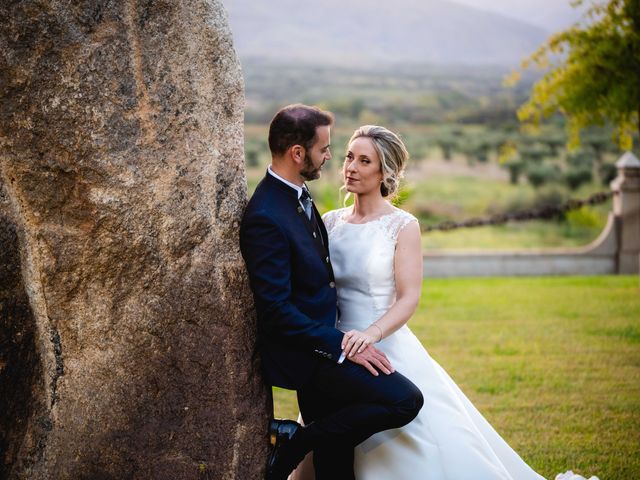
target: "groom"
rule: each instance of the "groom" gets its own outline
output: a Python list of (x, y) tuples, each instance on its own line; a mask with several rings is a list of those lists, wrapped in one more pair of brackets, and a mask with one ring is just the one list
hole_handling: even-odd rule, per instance
[(322, 167), (330, 158), (330, 129), (333, 123), (332, 115), (315, 107), (297, 104), (282, 108), (271, 121), (268, 140), (273, 161), (246, 208), (240, 231), (241, 250), (247, 266), (258, 318), (258, 347), (261, 353), (264, 378), (268, 384), (296, 391), (305, 427), (291, 421), (272, 420), (269, 431), (275, 446), (268, 459), (267, 480), (284, 480), (308, 452), (314, 450), (314, 466), (317, 480), (353, 480), (353, 448), (376, 432), (405, 425), (415, 417), (422, 406), (423, 398), (417, 387), (393, 369), (384, 354), (372, 346), (346, 360), (342, 350), (343, 333), (335, 328), (337, 315), (336, 286), (329, 255), (327, 231), (304, 183), (320, 177)]

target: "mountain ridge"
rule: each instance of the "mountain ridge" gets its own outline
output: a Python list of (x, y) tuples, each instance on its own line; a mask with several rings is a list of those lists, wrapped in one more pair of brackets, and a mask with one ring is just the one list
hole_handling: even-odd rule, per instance
[(544, 40), (548, 34), (544, 29), (505, 16), (447, 0), (396, 0), (371, 7), (371, 0), (327, 0), (306, 4), (292, 0), (272, 0), (268, 4), (254, 0), (226, 0), (225, 5), (228, 10), (236, 48), (241, 58), (255, 58), (337, 64), (419, 63), (486, 65), (518, 65), (522, 58), (534, 51)]

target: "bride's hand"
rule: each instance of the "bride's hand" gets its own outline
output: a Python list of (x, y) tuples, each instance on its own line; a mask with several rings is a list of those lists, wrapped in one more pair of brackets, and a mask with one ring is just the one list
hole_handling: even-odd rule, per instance
[(366, 347), (375, 343), (377, 339), (367, 333), (356, 330), (351, 330), (346, 332), (342, 341), (342, 349), (348, 357), (351, 357), (357, 353), (360, 353), (366, 349)]

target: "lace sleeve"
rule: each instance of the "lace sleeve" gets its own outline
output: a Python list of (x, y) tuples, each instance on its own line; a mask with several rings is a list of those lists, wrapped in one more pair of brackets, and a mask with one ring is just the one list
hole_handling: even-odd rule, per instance
[(327, 232), (332, 232), (331, 231), (335, 226), (340, 210), (340, 209), (336, 210), (332, 210), (328, 212), (325, 213), (322, 217), (324, 223), (327, 230)]
[(391, 216), (387, 225), (387, 231), (390, 236), (395, 242), (400, 232), (407, 225), (412, 222), (418, 222), (417, 218), (411, 214), (407, 212), (399, 209), (397, 214)]

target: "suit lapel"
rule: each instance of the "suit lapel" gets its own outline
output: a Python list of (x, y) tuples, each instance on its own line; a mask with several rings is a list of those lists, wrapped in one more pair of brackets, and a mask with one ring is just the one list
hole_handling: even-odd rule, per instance
[(323, 259), (328, 270), (332, 280), (335, 278), (330, 259), (329, 248), (329, 243), (328, 234), (322, 218), (316, 208), (314, 203), (313, 205), (313, 214), (316, 216), (318, 228), (323, 239), (323, 250), (326, 255)]
[(320, 239), (314, 230), (313, 223), (307, 218), (306, 214), (297, 197), (297, 192), (293, 189), (267, 172), (263, 181), (285, 194), (289, 199), (286, 200), (288, 206), (290, 200), (295, 206), (295, 215), (299, 216), (301, 221), (308, 233), (313, 239), (314, 246), (321, 260), (328, 272), (332, 281), (334, 280), (334, 275), (329, 256), (328, 245), (328, 237), (326, 229), (319, 213), (313, 203), (312, 206), (312, 213), (315, 217), (321, 237)]
[(296, 210), (297, 215), (299, 216), (310, 236), (313, 237), (313, 241), (315, 248), (319, 255), (332, 280), (335, 279), (330, 261), (328, 247), (328, 240), (327, 233), (319, 213), (313, 204), (312, 216), (314, 214), (320, 231), (321, 239), (315, 231), (312, 221), (308, 219), (304, 210), (298, 201), (298, 203)]

